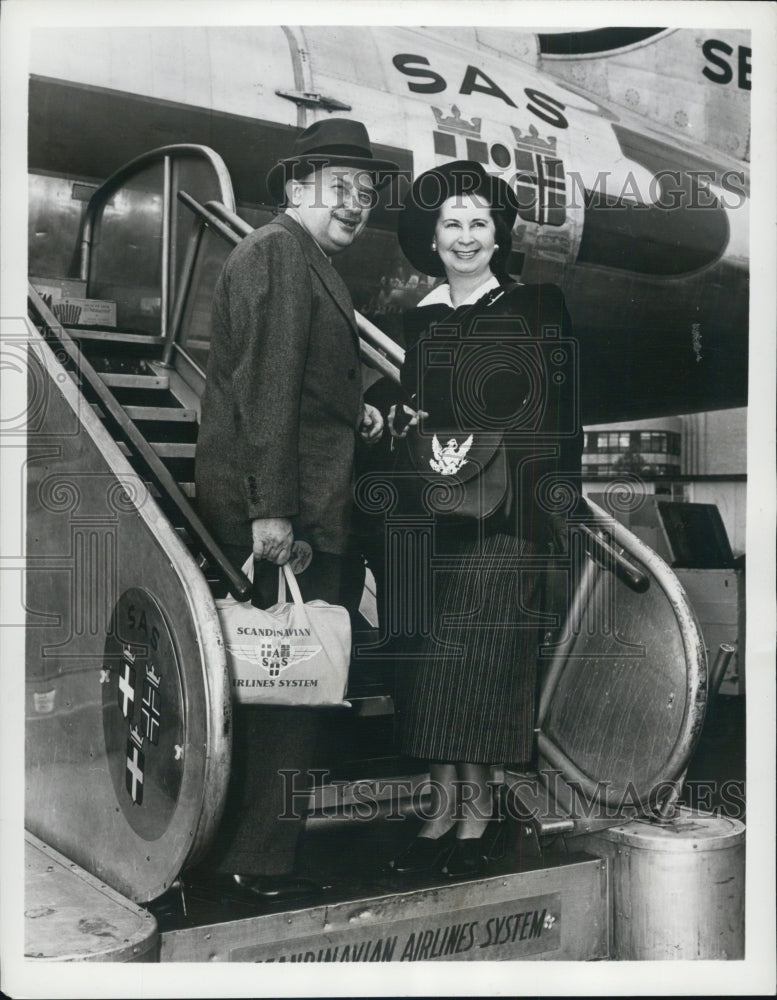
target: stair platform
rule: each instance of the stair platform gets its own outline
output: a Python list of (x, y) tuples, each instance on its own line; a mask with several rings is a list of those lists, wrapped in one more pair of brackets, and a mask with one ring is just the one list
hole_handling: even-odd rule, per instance
[(61, 961), (122, 962), (156, 961), (158, 940), (156, 920), (148, 910), (136, 905), (30, 833), (25, 831), (25, 959)]
[(609, 958), (608, 863), (591, 855), (545, 852), (539, 857), (528, 837), (515, 840), (505, 857), (478, 877), (455, 881), (442, 875), (400, 876), (385, 870), (385, 862), (412, 833), (411, 822), (356, 822), (345, 820), (313, 834), (306, 830), (299, 872), (325, 886), (324, 891), (311, 898), (284, 903), (252, 903), (200, 885), (184, 888), (185, 914), (179, 890), (172, 889), (165, 908), (152, 904), (160, 925), (159, 961), (284, 962), (566, 960), (596, 960)]

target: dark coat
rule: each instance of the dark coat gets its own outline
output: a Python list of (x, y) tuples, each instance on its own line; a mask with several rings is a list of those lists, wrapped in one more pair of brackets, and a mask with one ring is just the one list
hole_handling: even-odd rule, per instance
[(251, 520), (272, 517), (290, 517), (296, 537), (306, 538), (318, 551), (344, 553), (349, 525), (356, 430), (361, 417), (362, 389), (357, 335), (351, 298), (340, 276), (310, 236), (289, 215), (282, 215), (245, 238), (230, 255), (218, 280), (214, 296), (212, 334), (197, 450), (195, 474), (199, 512), (219, 542), (251, 547)]
[(567, 515), (578, 507), (583, 434), (580, 423), (578, 378), (580, 361), (562, 291), (553, 284), (519, 285), (505, 282), (500, 294), (488, 293), (476, 304), (455, 309), (439, 304), (418, 307), (404, 315), (404, 335), (407, 351), (401, 377), (407, 403), (430, 412), (422, 427), (428, 436), (439, 428), (456, 429), (462, 434), (502, 430), (513, 479), (514, 504), (510, 520), (511, 531), (531, 544), (543, 546), (555, 540), (559, 515)]
[[(478, 523), (437, 515), (428, 552), (433, 558), (412, 566), (418, 581), (410, 588), (388, 572), (387, 592), (432, 594), (424, 618), (412, 606), (398, 632), (394, 655), (410, 668), (399, 672), (397, 690), (399, 748), (403, 754), (429, 760), (491, 764), (515, 762), (524, 768), (532, 753), (535, 711), (538, 643), (541, 623), (567, 595), (554, 597), (546, 586), (568, 571), (565, 555), (554, 562), (552, 552), (564, 549), (567, 516), (576, 510), (579, 498), (582, 433), (579, 424), (577, 381), (578, 352), (563, 295), (555, 285), (506, 285), (469, 306), (426, 305), (405, 315), (406, 356), (401, 383), (413, 405), (430, 413), (422, 424), (422, 433), (454, 430), (458, 442), (471, 433), (476, 440), (483, 431), (501, 431), (513, 485), (512, 507)], [(422, 477), (410, 475), (397, 481), (411, 484), (407, 499), (414, 501), (413, 483)], [(427, 510), (422, 494), (417, 513)], [(400, 606), (392, 621), (402, 623)]]

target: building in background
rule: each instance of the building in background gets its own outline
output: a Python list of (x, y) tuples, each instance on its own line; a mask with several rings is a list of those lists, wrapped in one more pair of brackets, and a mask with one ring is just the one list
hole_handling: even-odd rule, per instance
[(739, 556), (745, 552), (747, 461), (746, 438), (747, 408), (734, 409), (586, 427), (583, 460), (583, 490), (586, 495), (601, 493), (608, 483), (627, 474), (630, 480), (639, 479), (641, 492), (670, 500), (716, 505), (719, 511), (734, 555)]
[(672, 566), (697, 615), (706, 646), (710, 670), (723, 649), (734, 649), (719, 688), (722, 694), (741, 695), (745, 693), (745, 633), (746, 422), (747, 408), (586, 427), (583, 460), (583, 493), (627, 527)]

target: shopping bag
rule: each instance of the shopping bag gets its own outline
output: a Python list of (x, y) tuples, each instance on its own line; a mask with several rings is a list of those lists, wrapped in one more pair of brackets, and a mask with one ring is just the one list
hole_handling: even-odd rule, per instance
[[(265, 610), (254, 607), (250, 602), (239, 602), (230, 597), (216, 601), (227, 655), (232, 693), (236, 702), (247, 705), (324, 706), (351, 706), (345, 699), (351, 650), (350, 618), (346, 609), (320, 600), (303, 602), (297, 582), (289, 565), (279, 567), (278, 603)], [(252, 579), (253, 557), (243, 567), (243, 572)], [(292, 598), (291, 603), (285, 599), (287, 586)]]

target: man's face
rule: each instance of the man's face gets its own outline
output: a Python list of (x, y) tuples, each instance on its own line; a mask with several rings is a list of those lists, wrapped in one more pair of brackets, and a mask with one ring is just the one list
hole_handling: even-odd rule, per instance
[(302, 225), (327, 255), (334, 255), (348, 248), (365, 228), (375, 197), (371, 176), (362, 168), (333, 166), (319, 168), (301, 179), (289, 182), (289, 203), (295, 207)]

